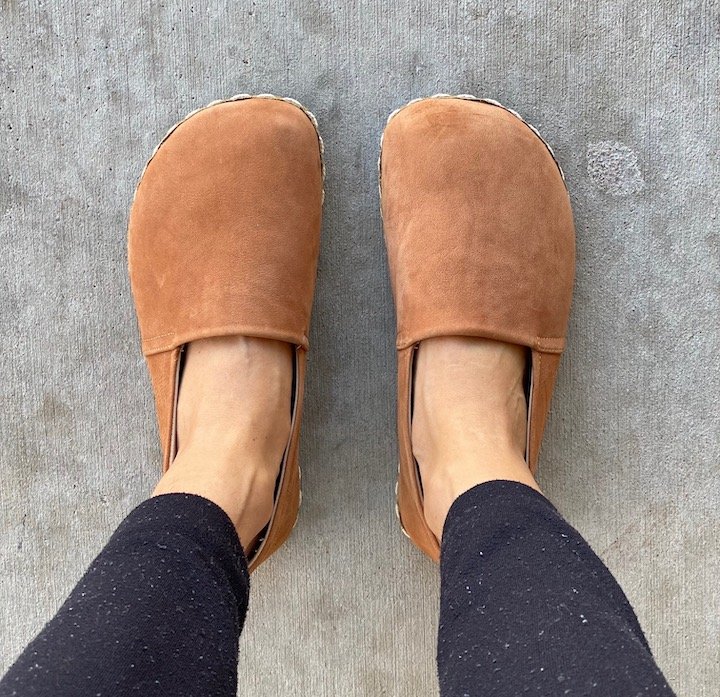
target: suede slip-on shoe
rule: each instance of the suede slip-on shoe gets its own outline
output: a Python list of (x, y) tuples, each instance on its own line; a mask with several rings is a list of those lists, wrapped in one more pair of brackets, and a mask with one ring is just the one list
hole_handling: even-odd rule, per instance
[(154, 152), (140, 179), (130, 213), (128, 249), (129, 269), (144, 354), (152, 381), (163, 456), (163, 472), (171, 466), (177, 450), (176, 417), (184, 345), (200, 338), (240, 335), (284, 341), (295, 346), (291, 430), (276, 485), (272, 517), (247, 559), (251, 572), (284, 543), (296, 523), (301, 498), (298, 450), (310, 318), (319, 250), (323, 189), (322, 144), (314, 117), (295, 101), (267, 95), (239, 95), (195, 111), (170, 130)]
[(563, 175), (548, 145), (514, 112), (490, 100), (482, 100), (466, 95), (438, 95), (412, 102), (391, 115), (382, 138), (380, 161), (381, 207), (397, 321), (399, 469), (397, 491), (397, 510), (402, 528), (415, 545), (437, 562), (440, 555), (440, 543), (428, 526), (424, 517), (422, 483), (411, 440), (414, 358), (417, 346), (425, 339), (442, 336), (482, 337), (527, 347), (529, 372), (526, 459), (532, 473), (536, 470), (540, 446), (565, 337), (574, 280), (575, 235), (569, 197)]

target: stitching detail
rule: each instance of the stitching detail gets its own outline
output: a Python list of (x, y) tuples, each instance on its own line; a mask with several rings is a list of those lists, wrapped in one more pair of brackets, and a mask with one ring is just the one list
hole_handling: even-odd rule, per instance
[(536, 337), (535, 346), (538, 351), (543, 351), (553, 353), (562, 353), (565, 347), (566, 342), (564, 337)]
[(171, 331), (173, 332), (169, 332), (162, 334), (153, 336), (142, 339), (142, 343), (148, 342), (165, 337), (175, 335), (176, 331)]
[(533, 338), (509, 332), (500, 332), (481, 329), (468, 333), (467, 328), (459, 329), (451, 327), (444, 327), (436, 332), (427, 331), (422, 333), (406, 333), (396, 335), (395, 349), (401, 351), (428, 338), (454, 335), (484, 337), (529, 347), (535, 350), (550, 353), (562, 353), (566, 345), (566, 337), (546, 337), (540, 336)]
[(154, 353), (160, 353), (164, 351), (172, 349), (177, 347), (173, 343), (168, 345), (157, 347), (152, 347), (153, 354)]
[[(251, 327), (244, 325), (232, 324), (206, 328), (202, 331), (192, 331), (180, 332), (176, 331), (151, 337), (141, 340), (142, 353), (146, 356), (150, 356), (170, 350), (199, 339), (220, 336), (238, 335), (252, 337), (268, 338), (286, 342), (303, 350), (307, 351), (309, 347), (309, 340), (306, 332), (299, 336), (293, 336), (293, 332), (273, 332), (261, 327)], [(165, 342), (157, 346), (153, 340), (160, 339), (166, 337), (174, 337), (170, 343)]]

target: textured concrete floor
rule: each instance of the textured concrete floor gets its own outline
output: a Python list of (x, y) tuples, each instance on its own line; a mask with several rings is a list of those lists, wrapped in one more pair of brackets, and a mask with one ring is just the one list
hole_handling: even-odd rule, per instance
[(449, 2), (225, 2), (82, 2), (5, 0), (0, 3), (0, 234), (2, 238), (0, 392), (0, 670), (4, 669), (54, 610), (123, 515), (152, 489), (159, 458), (149, 384), (142, 361), (126, 274), (125, 227), (133, 187), (149, 153), (168, 127), (185, 113), (218, 97), (259, 90), (294, 96), (316, 113), (327, 147), (327, 199), (302, 449), (305, 500), (292, 542), (257, 574), (248, 624), (241, 643), (241, 695), (433, 695), (437, 573), (399, 534), (392, 505), (395, 463), (393, 321), (375, 183), (379, 136), (388, 112), (411, 98), (440, 91), (467, 92), (495, 98), (518, 110), (547, 136), (565, 170), (574, 202), (578, 235), (578, 276), (570, 333), (542, 458), (542, 485), (608, 563), (634, 604), (662, 667), (681, 697), (715, 696), (720, 682), (720, 445), (718, 185), (718, 3), (713, 0)]

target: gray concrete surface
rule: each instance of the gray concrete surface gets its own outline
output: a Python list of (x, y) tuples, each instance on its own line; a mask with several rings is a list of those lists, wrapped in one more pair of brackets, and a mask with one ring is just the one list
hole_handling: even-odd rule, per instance
[(663, 669), (681, 697), (714, 697), (720, 683), (720, 496), (718, 180), (718, 4), (715, 0), (447, 2), (199, 2), (4, 0), (0, 4), (0, 234), (2, 238), (0, 392), (0, 670), (4, 670), (59, 604), (123, 515), (152, 489), (159, 459), (150, 389), (140, 352), (126, 273), (125, 228), (133, 187), (148, 155), (169, 126), (192, 109), (233, 93), (267, 91), (296, 97), (317, 115), (327, 148), (327, 200), (302, 450), (305, 504), (292, 541), (256, 575), (249, 621), (241, 643), (240, 693), (258, 695), (434, 695), (437, 690), (433, 666), (437, 596), (437, 572), (399, 534), (392, 507), (395, 464), (393, 316), (378, 209), (376, 174), (377, 143), (388, 112), (411, 98), (445, 90), (492, 97), (519, 111), (548, 138), (565, 170), (575, 206), (578, 236), (578, 275), (570, 334), (542, 459), (542, 485), (607, 562), (633, 602)]

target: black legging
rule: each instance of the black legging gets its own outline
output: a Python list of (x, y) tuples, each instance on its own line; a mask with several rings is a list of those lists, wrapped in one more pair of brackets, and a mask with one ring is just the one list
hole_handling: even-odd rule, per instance
[[(441, 694), (445, 697), (543, 695), (628, 697), (673, 695), (655, 662), (632, 608), (610, 573), (581, 537), (542, 495), (519, 483), (500, 481), (480, 485), (462, 495), (453, 505), (446, 523), (442, 546), (440, 623), (437, 655)], [(210, 501), (193, 495), (169, 494), (145, 501), (126, 518), (55, 616), (25, 650), (0, 683), (0, 697), (123, 697), (137, 694), (146, 697), (236, 697), (238, 640), (248, 606), (249, 580), (245, 559), (233, 526), (223, 511)]]

